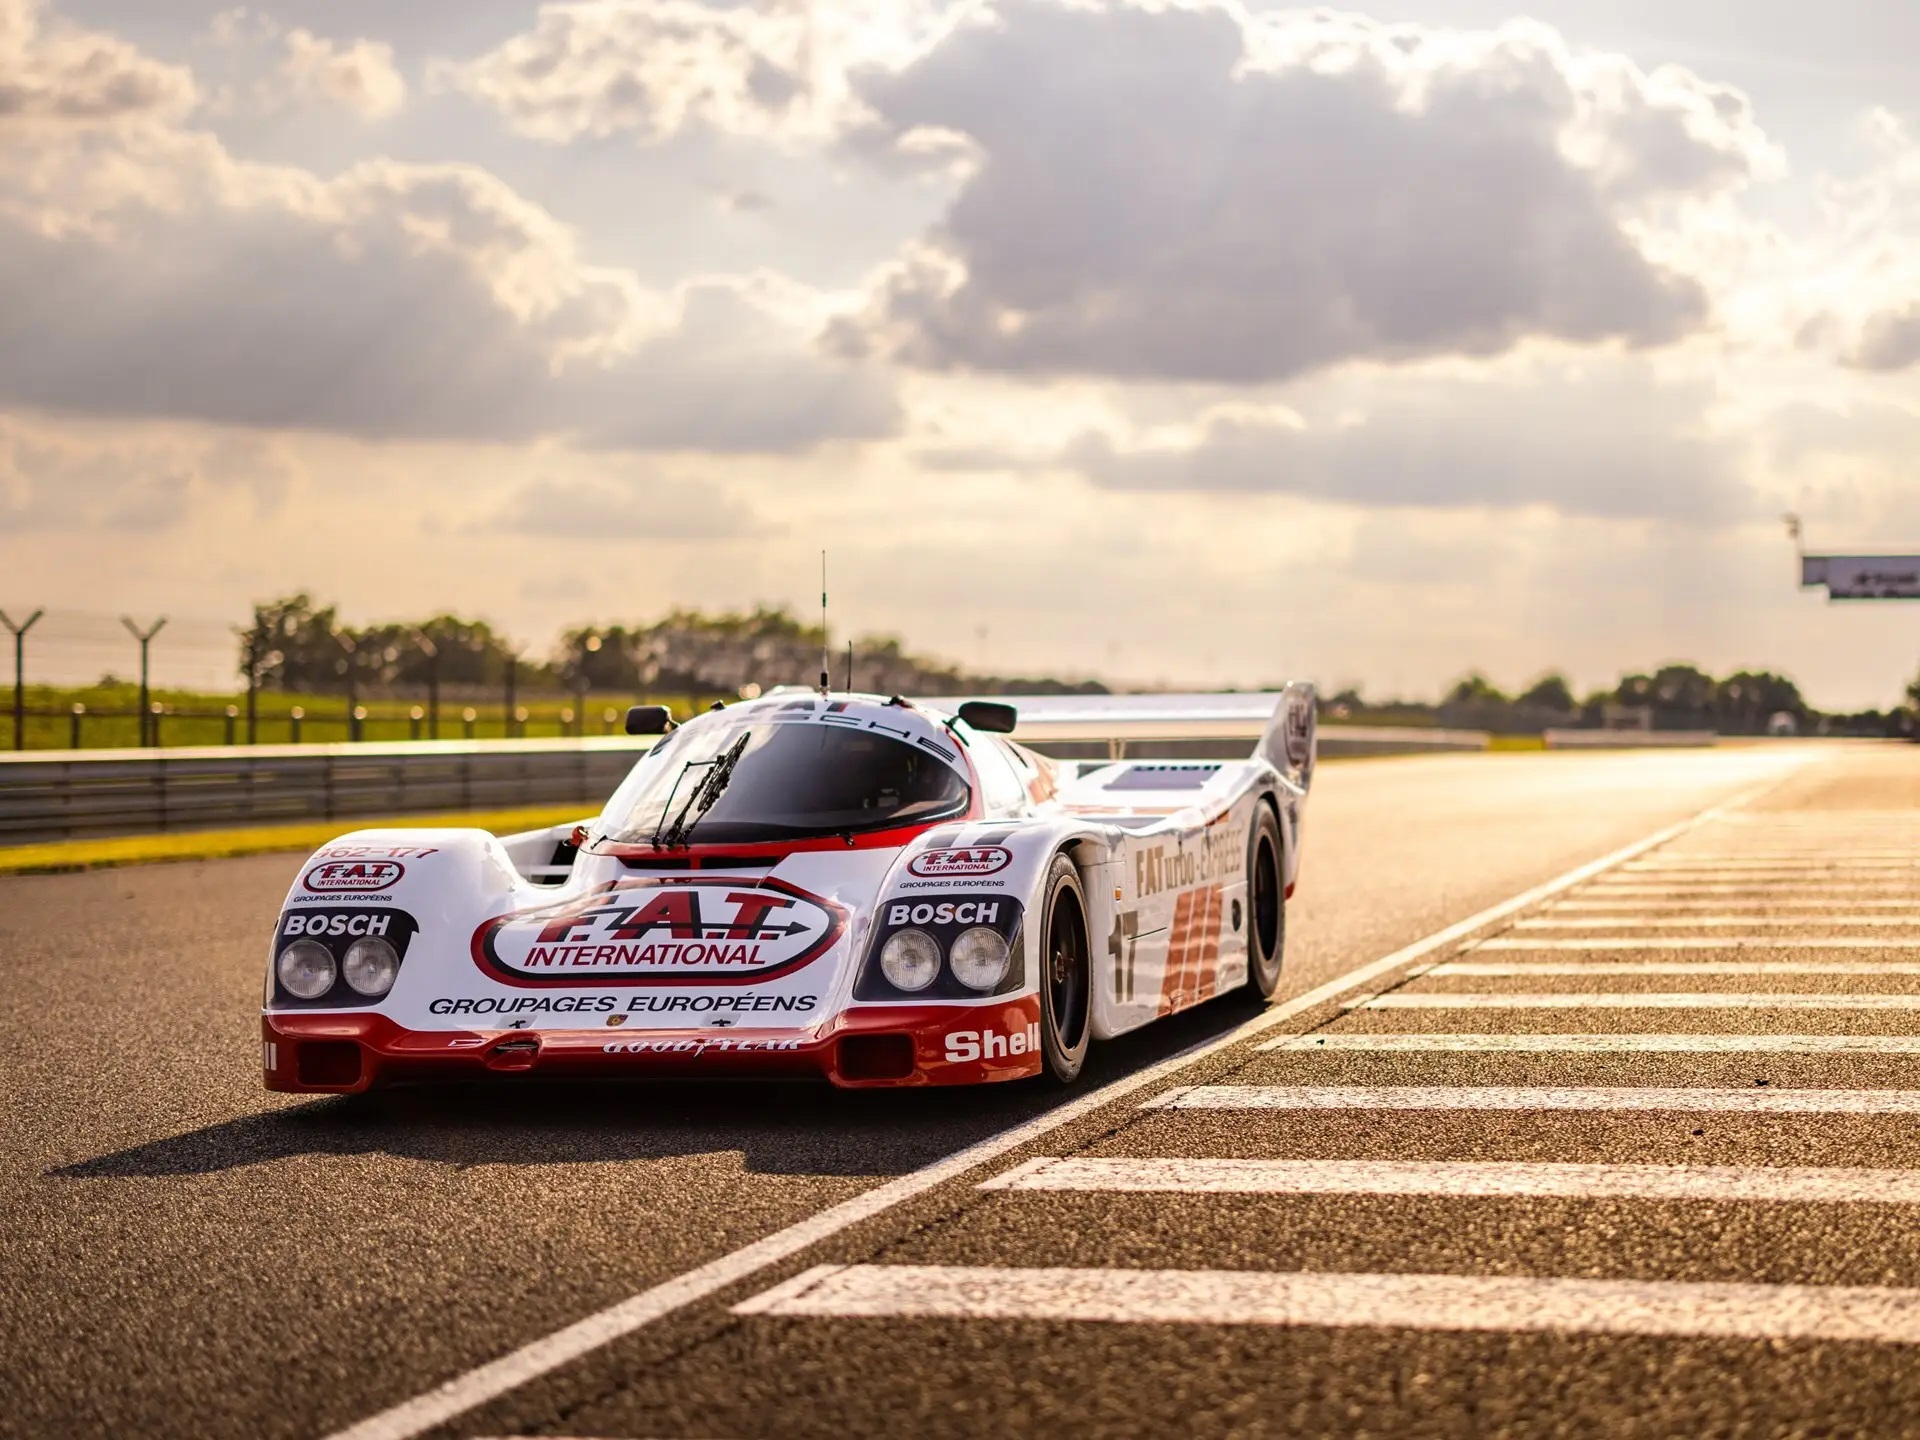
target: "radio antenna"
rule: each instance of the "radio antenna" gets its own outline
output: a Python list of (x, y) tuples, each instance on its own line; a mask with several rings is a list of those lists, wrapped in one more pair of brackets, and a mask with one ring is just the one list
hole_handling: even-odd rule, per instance
[(822, 668), (820, 674), (819, 689), (823, 698), (830, 694), (830, 657), (828, 621), (827, 570), (827, 553), (823, 548), (821, 555)]
[(846, 690), (850, 695), (854, 690), (854, 642), (849, 639), (847, 650)]

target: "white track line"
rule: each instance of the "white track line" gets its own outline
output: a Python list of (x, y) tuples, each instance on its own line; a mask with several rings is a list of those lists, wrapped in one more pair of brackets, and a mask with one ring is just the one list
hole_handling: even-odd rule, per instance
[(1815, 858), (1747, 856), (1721, 858), (1695, 857), (1663, 852), (1660, 856), (1622, 866), (1623, 873), (1676, 872), (1723, 869), (1736, 871), (1763, 870), (1897, 872), (1920, 868), (1920, 858), (1911, 854), (1895, 859), (1880, 859), (1850, 855)]
[(1662, 851), (1620, 866), (1620, 870), (1715, 870), (1723, 865), (1734, 870), (1766, 870), (1794, 863), (1817, 870), (1909, 870), (1920, 865), (1920, 852), (1907, 851), (1892, 855), (1856, 854), (1852, 851), (1829, 851), (1824, 854), (1762, 854), (1758, 851), (1733, 854), (1694, 854), (1684, 851)]
[(1910, 878), (1920, 867), (1920, 862), (1812, 863), (1768, 862), (1690, 864), (1664, 859), (1621, 867), (1619, 873), (1622, 878), (1642, 879), (1658, 876), (1681, 878), (1757, 878), (1778, 875), (1837, 879), (1856, 878), (1898, 880)]
[[(1670, 912), (1682, 914), (1723, 911), (1736, 901), (1712, 895), (1666, 900), (1600, 900), (1572, 899), (1559, 902), (1547, 908), (1550, 914), (1618, 913), (1637, 916)], [(1855, 911), (1888, 910), (1910, 911), (1912, 920), (1920, 924), (1920, 898), (1879, 899), (1846, 897), (1797, 899), (1783, 899), (1760, 896), (1755, 899), (1755, 913), (1768, 915), (1804, 912), (1813, 919), (1825, 920), (1830, 912), (1842, 908)]]
[(1708, 885), (1729, 885), (1738, 879), (1767, 887), (1791, 887), (1817, 893), (1838, 885), (1875, 885), (1886, 891), (1910, 891), (1920, 880), (1920, 873), (1913, 876), (1812, 876), (1803, 870), (1777, 876), (1755, 872), (1746, 876), (1731, 876), (1725, 872), (1702, 872), (1697, 876), (1666, 871), (1642, 870), (1634, 878), (1676, 885), (1687, 885), (1696, 881)]
[(1747, 863), (1780, 862), (1804, 862), (1816, 864), (1851, 863), (1866, 861), (1920, 861), (1920, 847), (1871, 849), (1859, 849), (1849, 846), (1837, 857), (1835, 847), (1780, 849), (1761, 848), (1716, 852), (1670, 849), (1662, 852), (1661, 859), (1668, 863), (1708, 864), (1722, 862)]
[(1855, 898), (1881, 897), (1911, 903), (1920, 895), (1920, 885), (1908, 884), (1899, 886), (1864, 882), (1829, 882), (1824, 884), (1788, 886), (1772, 883), (1705, 882), (1697, 884), (1610, 884), (1597, 882), (1580, 891), (1581, 897), (1668, 897), (1689, 899), (1722, 895), (1745, 895), (1791, 899), (1818, 900), (1830, 898), (1843, 903), (1856, 903)]
[(1205, 1158), (1094, 1157), (1037, 1158), (979, 1184), (981, 1190), (1068, 1192), (1629, 1199), (1817, 1204), (1920, 1203), (1920, 1172), (1910, 1170), (1792, 1167), (1712, 1167), (1679, 1165)]
[(1687, 916), (1551, 918), (1520, 920), (1512, 928), (1516, 931), (1588, 929), (1610, 926), (1620, 929), (1693, 928), (1859, 926), (1897, 928), (1913, 928), (1920, 925), (1920, 916), (1896, 915), (1816, 914), (1793, 916), (1768, 916), (1748, 914), (1708, 914)]
[(1110, 1084), (927, 1166), (868, 1190), (802, 1221), (637, 1294), (344, 1429), (327, 1440), (408, 1440), (536, 1379), (688, 1305), (693, 1304), (966, 1172), (1211, 1056), (1451, 946), (1724, 815), (1780, 784), (1782, 775), (1603, 857), (1574, 869), (1270, 1009), (1221, 1036)]
[(1329, 1051), (1389, 1053), (1688, 1053), (1920, 1055), (1920, 1036), (1890, 1035), (1692, 1034), (1651, 1032), (1622, 1034), (1460, 1033), (1427, 1033), (1388, 1034), (1330, 1033), (1283, 1037), (1256, 1046), (1261, 1051)]
[(1683, 888), (1695, 888), (1714, 885), (1777, 887), (1785, 885), (1816, 886), (1859, 886), (1909, 889), (1920, 883), (1920, 872), (1865, 873), (1854, 871), (1828, 873), (1796, 868), (1791, 870), (1701, 872), (1662, 870), (1623, 871), (1605, 882), (1605, 889), (1662, 885)]
[(1909, 939), (1868, 936), (1787, 938), (1772, 936), (1662, 937), (1658, 938), (1597, 936), (1576, 938), (1492, 939), (1471, 946), (1473, 953), (1519, 951), (1647, 951), (1753, 949), (1797, 950), (1822, 949), (1859, 950), (1920, 950), (1920, 937)]
[(1389, 1328), (1443, 1331), (1496, 1331), (1920, 1343), (1920, 1291), (1878, 1287), (1831, 1287), (1546, 1278), (986, 1267), (831, 1265), (812, 1269), (733, 1308), (735, 1314), (801, 1317), (912, 1317), (986, 1320)]
[(1768, 1089), (1623, 1087), (1401, 1087), (1217, 1085), (1175, 1088), (1143, 1104), (1142, 1109), (1289, 1111), (1363, 1110), (1577, 1112), (1646, 1111), (1757, 1114), (1920, 1114), (1920, 1090)]
[(1694, 993), (1601, 991), (1595, 992), (1490, 993), (1394, 993), (1343, 1003), (1344, 1010), (1513, 1009), (1733, 1009), (1830, 1010), (1920, 1010), (1920, 994), (1884, 994), (1862, 993), (1806, 994), (1751, 992)]
[(1424, 976), (1513, 978), (1556, 976), (1759, 976), (1782, 975), (1805, 976), (1920, 976), (1920, 961), (1886, 962), (1720, 962), (1716, 961), (1684, 962), (1634, 961), (1500, 962), (1457, 961), (1441, 963), (1423, 972)]
[(1859, 880), (1886, 883), (1911, 883), (1916, 866), (1903, 864), (1872, 863), (1865, 865), (1815, 865), (1781, 862), (1750, 865), (1687, 866), (1670, 864), (1624, 868), (1618, 874), (1622, 883), (1645, 882), (1649, 877), (1670, 876), (1682, 881), (1694, 880), (1712, 873), (1728, 874), (1737, 879), (1753, 878), (1752, 872), (1778, 873), (1834, 879), (1851, 877)]

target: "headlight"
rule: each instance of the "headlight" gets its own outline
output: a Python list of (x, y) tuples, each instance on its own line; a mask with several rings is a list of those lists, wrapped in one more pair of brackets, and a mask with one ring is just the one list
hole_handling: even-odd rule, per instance
[(894, 934), (883, 946), (880, 957), (880, 969), (887, 980), (900, 991), (914, 992), (931, 985), (939, 972), (940, 954), (936, 942), (924, 932), (916, 929), (907, 929)]
[(949, 955), (949, 964), (955, 977), (968, 987), (983, 992), (992, 990), (1004, 980), (1009, 969), (1010, 951), (1007, 941), (995, 930), (985, 927), (974, 927), (965, 931), (955, 940)]
[(384, 939), (369, 937), (357, 940), (347, 949), (342, 966), (344, 977), (351, 988), (364, 997), (377, 998), (386, 994), (392, 987), (397, 976), (399, 958), (393, 947)]
[(312, 940), (299, 940), (281, 950), (275, 966), (281, 985), (291, 994), (301, 999), (316, 999), (327, 993), (333, 986), (336, 976), (336, 967), (331, 953), (324, 945)]

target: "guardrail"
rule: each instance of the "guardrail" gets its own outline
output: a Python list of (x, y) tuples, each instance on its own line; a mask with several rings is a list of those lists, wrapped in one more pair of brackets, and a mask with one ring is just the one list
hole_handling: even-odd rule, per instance
[(600, 806), (650, 740), (612, 737), (562, 740), (369, 744), (102, 750), (0, 754), (0, 844), (357, 816), (490, 809), (581, 801), (583, 815)]
[[(651, 740), (618, 736), (569, 739), (415, 742), (0, 753), (0, 845), (209, 827), (581, 802), (583, 815), (600, 807)], [(1166, 757), (1243, 757), (1261, 733), (1273, 703), (1249, 696), (1248, 715), (1198, 719), (1164, 706), (1103, 718), (1044, 705), (1021, 720), (1017, 738), (1061, 759), (1105, 759), (1146, 752)], [(1321, 727), (1320, 744), (1324, 757), (1486, 749), (1485, 733), (1384, 728)]]

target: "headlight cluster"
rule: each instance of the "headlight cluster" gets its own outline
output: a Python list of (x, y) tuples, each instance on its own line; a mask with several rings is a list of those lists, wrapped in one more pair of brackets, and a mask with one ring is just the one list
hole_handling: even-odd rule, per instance
[(333, 987), (336, 977), (336, 968), (333, 956), (327, 947), (313, 940), (301, 940), (289, 945), (279, 953), (277, 968), (281, 985), (291, 994), (300, 999), (317, 999)]
[(317, 907), (286, 910), (281, 917), (268, 966), (264, 1005), (292, 1003), (331, 1007), (348, 1007), (378, 1003), (393, 991), (408, 948), (419, 927), (413, 915), (385, 907)]
[(377, 998), (385, 995), (393, 986), (399, 966), (399, 958), (392, 945), (383, 939), (375, 937), (358, 939), (347, 949), (342, 966), (342, 972), (348, 984), (356, 993), (368, 998)]
[[(960, 983), (982, 993), (993, 991), (1007, 976), (1012, 954), (1007, 940), (990, 927), (978, 926), (963, 931), (953, 942), (946, 957), (949, 970)], [(879, 964), (882, 975), (897, 989), (911, 994), (931, 986), (940, 973), (941, 949), (933, 937), (920, 929), (904, 929), (891, 936), (880, 951)]]

